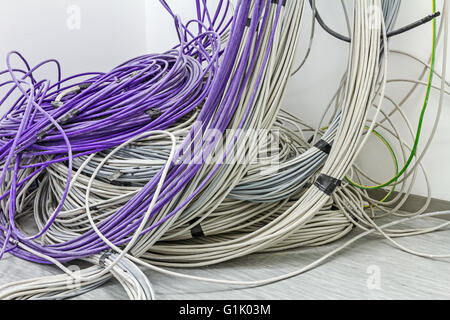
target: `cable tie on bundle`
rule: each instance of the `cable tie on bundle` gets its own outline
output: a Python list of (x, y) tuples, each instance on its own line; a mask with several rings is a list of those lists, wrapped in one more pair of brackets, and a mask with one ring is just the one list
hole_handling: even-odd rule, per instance
[(42, 140), (44, 138), (48, 131), (47, 128), (41, 131), (37, 134), (37, 140)]
[(354, 221), (349, 221), (352, 222), (354, 228), (355, 226), (356, 228), (356, 224), (360, 222), (359, 218), (355, 214), (353, 210), (350, 210), (348, 213), (349, 217)]
[(152, 120), (155, 120), (160, 117), (162, 113), (160, 109), (152, 107), (153, 108), (151, 108), (145, 112), (148, 116), (149, 115)]
[[(252, 19), (250, 17), (248, 19), (247, 18), (246, 27), (250, 27)], [(280, 0), (271, 0), (271, 4), (275, 4), (278, 5)], [(286, 6), (287, 0), (283, 0), (281, 4), (283, 8), (284, 7)]]
[(92, 84), (93, 83), (82, 83), (84, 84), (80, 84), (61, 93), (55, 98), (55, 100), (50, 103), (55, 109), (62, 107), (64, 104), (61, 100), (67, 95), (72, 93), (73, 94), (78, 94), (82, 92), (85, 89), (89, 88)]
[(308, 183), (304, 184), (303, 189), (310, 189), (308, 188), (312, 187), (313, 184), (310, 182), (306, 182)]
[(73, 109), (72, 109), (67, 113), (58, 119), (58, 123), (63, 124), (65, 123), (73, 117), (79, 113), (79, 110), (75, 108)]
[(206, 236), (205, 235), (200, 223), (196, 224), (198, 221), (199, 221), (199, 218), (195, 218), (191, 223), (192, 224), (190, 225), (197, 224), (191, 229), (191, 234), (193, 238), (202, 237)]
[[(252, 19), (250, 18), (247, 19), (246, 27), (250, 27)], [(278, 5), (280, 0), (271, 0), (271, 4), (274, 4)], [(286, 6), (287, 0), (283, 0), (281, 5), (284, 7)]]
[(341, 186), (342, 182), (341, 180), (334, 178), (324, 174), (321, 174), (317, 179), (315, 183), (315, 186), (321, 191), (327, 195), (330, 196), (333, 194), (337, 187)]
[[(356, 215), (351, 212), (349, 214), (352, 219), (353, 219), (355, 223), (359, 223), (360, 220), (359, 219)], [(355, 224), (354, 226), (356, 226)]]
[(77, 86), (80, 88), (80, 91), (88, 88), (93, 84), (91, 83), (84, 83)]
[[(279, 0), (271, 0), (271, 3), (274, 4), (278, 4), (279, 2)], [(283, 0), (282, 5), (283, 7), (286, 6), (287, 0)]]
[[(64, 124), (80, 112), (80, 110), (76, 108), (74, 108), (59, 118), (57, 121), (60, 124)], [(54, 125), (55, 124), (51, 123), (37, 134), (37, 139), (40, 140), (52, 129), (53, 129)]]
[(327, 155), (329, 155), (332, 149), (332, 144), (330, 144), (327, 142), (323, 140), (320, 140), (313, 146), (318, 149)]

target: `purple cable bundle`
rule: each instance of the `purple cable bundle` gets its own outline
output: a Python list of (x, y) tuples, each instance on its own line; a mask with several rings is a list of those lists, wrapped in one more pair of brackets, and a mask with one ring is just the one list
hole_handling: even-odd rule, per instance
[[(180, 39), (182, 43), (175, 49), (160, 55), (147, 55), (128, 61), (108, 73), (85, 73), (62, 79), (60, 64), (55, 60), (46, 60), (32, 69), (24, 58), (17, 52), (12, 52), (8, 55), (7, 62), (8, 69), (0, 73), (0, 75), (9, 74), (12, 80), (1, 83), (0, 87), (13, 85), (0, 102), (2, 105), (18, 89), (20, 96), (1, 119), (0, 126), (0, 163), (2, 163), (0, 182), (2, 186), (6, 183), (6, 177), (10, 178), (10, 189), (0, 197), (1, 201), (8, 201), (8, 216), (4, 212), (0, 215), (2, 248), (0, 257), (6, 252), (17, 253), (24, 258), (31, 258), (30, 254), (17, 248), (18, 239), (29, 243), (43, 235), (59, 213), (67, 195), (71, 178), (73, 157), (90, 154), (116, 146), (143, 132), (166, 129), (199, 106), (209, 92), (213, 77), (216, 72), (221, 48), (220, 35), (215, 31), (222, 27), (228, 10), (228, 5), (217, 29), (212, 23), (207, 27), (203, 20), (198, 21), (200, 33), (188, 41), (187, 35)], [(15, 225), (15, 198), (23, 185), (43, 172), (50, 164), (68, 160), (69, 168), (66, 189), (60, 204), (45, 227), (37, 234), (31, 237), (25, 237)], [(58, 70), (57, 82), (52, 85), (49, 80), (35, 80), (34, 73), (40, 68), (54, 62)], [(25, 70), (12, 68), (10, 58), (16, 54), (25, 66)], [(175, 17), (178, 32), (187, 34), (188, 28)], [(210, 15), (204, 6), (202, 19)], [(216, 13), (214, 21), (218, 18), (221, 8), (221, 4)], [(24, 176), (23, 172), (33, 170), (31, 174)], [(86, 81), (79, 79), (89, 77)]]
[[(203, 147), (200, 155), (184, 154), (180, 151), (170, 170), (151, 217), (167, 204), (185, 188), (202, 167), (197, 161), (185, 162), (211, 153), (214, 147), (208, 136), (195, 135), (199, 126), (213, 128), (223, 133), (231, 121), (251, 75), (255, 73), (260, 76), (252, 88), (251, 98), (240, 121), (239, 128), (244, 127), (258, 93), (264, 68), (268, 58), (283, 0), (277, 4), (277, 13), (268, 46), (263, 48), (262, 31), (267, 27), (271, 0), (257, 0), (254, 4), (250, 26), (247, 26), (251, 5), (250, 1), (239, 1), (232, 27), (230, 39), (218, 70), (217, 65), (220, 49), (220, 39), (210, 37), (214, 34), (208, 31), (207, 42), (214, 50), (212, 57), (206, 58), (204, 46), (194, 52), (198, 61), (181, 53), (186, 50), (192, 55), (192, 48), (182, 44), (178, 59), (167, 59), (171, 52), (161, 56), (151, 55), (129, 61), (108, 74), (100, 74), (88, 81), (80, 82), (84, 89), (73, 97), (69, 97), (55, 110), (53, 101), (65, 88), (61, 88), (62, 80), (52, 87), (58, 90), (47, 95), (49, 84), (43, 89), (34, 87), (28, 91), (22, 90), (24, 96), (9, 112), (17, 111), (23, 116), (20, 122), (4, 117), (8, 130), (1, 134), (2, 140), (14, 131), (13, 123), (17, 126), (15, 138), (2, 142), (0, 158), (5, 163), (0, 182), (4, 183), (7, 170), (12, 159), (15, 158), (14, 168), (8, 168), (14, 172), (10, 191), (1, 198), (11, 198), (9, 222), (3, 213), (0, 217), (4, 234), (0, 234), (4, 250), (28, 260), (44, 263), (49, 262), (14, 244), (17, 241), (38, 252), (64, 262), (93, 255), (108, 248), (92, 229), (81, 236), (60, 244), (44, 246), (34, 241), (48, 230), (62, 206), (64, 198), (47, 224), (38, 234), (32, 237), (25, 237), (14, 225), (14, 202), (17, 188), (53, 162), (69, 160), (69, 170), (65, 196), (67, 196), (72, 168), (72, 151), (79, 155), (89, 154), (117, 145), (138, 134), (146, 131), (166, 128), (194, 108), (207, 97), (190, 137), (183, 144), (179, 150), (185, 150), (190, 144), (199, 142)], [(141, 222), (144, 213), (151, 201), (154, 190), (161, 176), (160, 172), (134, 197), (118, 211), (98, 225), (99, 230), (116, 246), (127, 243)], [(221, 166), (217, 164), (191, 195), (175, 207), (170, 214), (146, 227), (144, 234), (163, 224), (186, 206), (207, 184)], [(141, 113), (158, 101), (161, 114), (155, 121)], [(17, 172), (26, 168), (38, 168), (31, 175), (17, 182)], [(151, 74), (144, 85), (133, 75), (138, 71), (142, 72), (143, 68)], [(71, 110), (76, 110), (62, 127), (55, 121), (51, 121), (67, 114)], [(255, 67), (259, 49), (267, 51), (259, 71)], [(36, 164), (31, 161), (44, 155), (56, 155), (54, 160)], [(109, 127), (118, 124), (117, 128), (109, 128), (111, 135), (103, 134), (101, 126), (104, 122)], [(120, 122), (134, 115), (137, 110), (141, 112), (128, 126)], [(121, 92), (123, 88), (133, 88), (148, 89), (143, 92), (137, 90), (127, 97), (127, 91)], [(198, 76), (196, 81), (186, 76), (186, 69)], [(46, 135), (37, 142), (36, 138), (43, 129)], [(249, 27), (246, 42), (242, 43), (246, 27)], [(23, 80), (15, 78), (14, 82), (18, 88)], [(156, 95), (150, 104), (139, 105)], [(198, 44), (200, 37), (195, 37), (190, 44)], [(207, 68), (197, 68), (205, 60)], [(44, 116), (35, 111), (31, 112), (34, 105)], [(179, 33), (182, 43), (187, 38)], [(237, 58), (241, 48), (244, 48), (238, 61)], [(22, 164), (22, 159), (30, 159), (26, 164)], [(228, 147), (227, 154), (233, 146), (232, 142)], [(130, 106), (134, 101), (130, 97), (140, 102)], [(101, 134), (88, 134), (98, 130)], [(32, 78), (32, 73), (28, 72), (27, 77)], [(98, 115), (107, 119), (103, 119), (97, 120)], [(106, 109), (114, 105), (115, 110)], [(174, 101), (168, 99), (172, 94)], [(9, 65), (10, 73), (14, 72)]]

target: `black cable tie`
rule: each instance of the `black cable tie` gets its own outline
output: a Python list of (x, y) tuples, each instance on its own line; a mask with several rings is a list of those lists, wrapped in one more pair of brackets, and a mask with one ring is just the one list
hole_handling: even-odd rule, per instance
[(315, 185), (320, 191), (324, 192), (327, 196), (331, 196), (333, 194), (337, 187), (341, 186), (342, 182), (342, 181), (324, 174), (321, 174), (317, 179), (315, 183)]
[(303, 186), (303, 189), (309, 189), (312, 185), (312, 183), (308, 182)]
[(88, 88), (93, 84), (91, 83), (82, 83), (84, 84), (80, 84), (79, 87), (82, 91), (83, 90)]
[(332, 149), (332, 145), (323, 140), (319, 140), (315, 145), (314, 147), (315, 147), (327, 155), (329, 155)]
[[(276, 4), (280, 3), (279, 2), (279, 0), (271, 0), (271, 3)], [(282, 5), (284, 8), (286, 5), (287, 0), (283, 0)]]
[(57, 122), (60, 124), (64, 124), (70, 120), (80, 112), (80, 110), (76, 108), (73, 108), (67, 113), (58, 119)]
[[(206, 236), (205, 235), (200, 223), (198, 223), (192, 228), (191, 229), (191, 234), (193, 238), (202, 237)], [(201, 219), (197, 218), (191, 222), (191, 226), (192, 225), (196, 223)]]
[(351, 217), (354, 221), (354, 223), (359, 223), (359, 221), (358, 217), (351, 212), (349, 213), (350, 219)]
[(47, 134), (47, 130), (45, 129), (41, 131), (37, 134), (37, 140), (39, 141), (43, 139), (46, 135)]
[[(64, 124), (74, 117), (75, 116), (81, 111), (75, 107), (68, 112), (57, 119), (57, 123), (60, 124)], [(52, 123), (51, 123), (48, 125), (42, 130), (37, 134), (37, 139), (40, 140), (51, 130), (54, 128), (54, 124)]]
[(149, 115), (152, 120), (155, 120), (160, 117), (162, 113), (160, 109), (156, 108), (152, 107), (154, 108), (151, 108), (145, 112), (148, 116)]
[(89, 88), (91, 85), (91, 83), (85, 83), (77, 85), (76, 89), (73, 92), (73, 93), (78, 94), (80, 93), (85, 89)]
[[(252, 19), (250, 18), (248, 18), (246, 23), (246, 27), (250, 27)], [(279, 1), (280, 0), (271, 0), (272, 5), (273, 4), (277, 4), (278, 6)], [(287, 2), (287, 0), (283, 0), (282, 2), (282, 6), (285, 7)]]

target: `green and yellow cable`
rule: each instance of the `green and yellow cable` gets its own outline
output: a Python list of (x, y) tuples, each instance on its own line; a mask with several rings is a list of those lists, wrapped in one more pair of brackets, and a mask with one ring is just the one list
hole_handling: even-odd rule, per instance
[[(401, 176), (405, 173), (416, 155), (419, 143), (425, 115), (429, 102), (432, 85), (433, 76), (435, 67), (436, 53), (436, 41), (437, 37), (436, 33), (436, 18), (433, 21), (433, 29), (432, 48), (431, 63), (429, 76), (426, 93), (424, 104), (421, 111), (417, 132), (413, 147), (410, 155), (404, 167), (391, 179), (387, 182), (376, 186), (364, 186), (354, 182), (347, 178), (346, 179), (350, 184), (358, 188), (366, 190), (377, 190), (389, 186), (394, 183), (396, 183)], [(436, 0), (432, 0), (433, 14), (437, 12), (436, 5)]]
[[(377, 131), (373, 129), (372, 134), (374, 135), (386, 146), (390, 153), (394, 164), (395, 171), (394, 175), (398, 175), (399, 171), (398, 159), (395, 152), (390, 144), (384, 136)], [(384, 202), (388, 200), (395, 190), (396, 185), (393, 185), (390, 191), (380, 202)], [(346, 177), (346, 180), (353, 185), (357, 185), (356, 183), (352, 181), (349, 177)], [(366, 126), (365, 130), (369, 130), (369, 127)]]

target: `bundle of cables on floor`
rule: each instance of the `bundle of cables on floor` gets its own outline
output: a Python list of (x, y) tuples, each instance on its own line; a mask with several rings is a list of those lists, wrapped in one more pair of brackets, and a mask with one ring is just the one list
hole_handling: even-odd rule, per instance
[[(438, 112), (428, 146), (436, 131), (448, 86), (446, 79), (448, 32), (448, 2), (438, 13), (435, 0), (431, 0), (433, 13), (420, 21), (395, 30), (401, 0), (354, 0), (353, 18), (344, 5), (350, 37), (343, 36), (330, 29), (320, 16), (315, 1), (241, 0), (234, 6), (229, 1), (221, 0), (213, 13), (205, 1), (196, 1), (197, 17), (186, 24), (161, 0), (163, 6), (173, 17), (180, 44), (165, 53), (145, 55), (126, 62), (107, 73), (85, 73), (62, 79), (60, 64), (55, 60), (48, 60), (32, 68), (18, 52), (8, 54), (7, 69), (0, 74), (9, 78), (0, 85), (11, 87), (0, 103), (10, 106), (0, 123), (0, 257), (8, 253), (32, 262), (56, 265), (63, 274), (7, 284), (0, 288), (0, 299), (66, 299), (82, 294), (100, 286), (115, 277), (131, 299), (154, 299), (155, 295), (144, 269), (186, 279), (238, 286), (260, 286), (305, 273), (362, 237), (374, 233), (386, 238), (402, 250), (421, 256), (446, 257), (416, 252), (397, 243), (393, 238), (430, 232), (443, 228), (450, 223), (426, 229), (394, 228), (403, 222), (423, 217), (432, 195), (419, 212), (404, 214), (399, 211), (408, 198), (419, 173), (427, 174), (421, 163), (428, 147), (419, 152), (420, 133), (431, 90), (441, 90)], [(335, 37), (349, 43), (348, 65), (336, 92), (317, 128), (281, 108), (290, 76), (298, 74), (311, 52), (317, 22)], [(166, 267), (194, 268), (216, 264), (259, 252), (270, 252), (331, 243), (346, 236), (356, 228), (362, 231), (322, 258), (298, 270), (268, 279), (246, 281), (205, 278), (177, 272)], [(384, 183), (376, 182), (355, 163), (371, 135), (380, 140), (391, 154), (395, 170), (393, 178)], [(433, 23), (433, 45), (430, 61), (423, 61), (405, 52), (389, 50), (390, 38), (425, 23)], [(388, 79), (389, 58), (392, 53), (407, 56), (422, 64), (424, 70), (419, 80)], [(426, 87), (426, 95), (417, 132), (401, 108), (417, 87)], [(304, 13), (310, 7), (314, 15), (309, 48), (303, 61), (297, 67), (295, 60)], [(397, 82), (413, 83), (414, 87), (400, 103), (386, 95), (386, 86)], [(57, 82), (36, 79), (36, 71), (50, 64), (57, 66)], [(411, 136), (403, 138), (392, 118), (400, 114)], [(439, 41), (443, 35), (443, 73), (435, 69)], [(66, 264), (78, 262), (91, 265), (74, 273)], [(378, 219), (386, 216), (399, 217), (383, 227), (377, 224)], [(384, 190), (384, 198), (375, 198), (371, 190)], [(13, 57), (19, 58), (24, 67), (13, 67)], [(432, 83), (435, 76), (442, 78), (440, 88)], [(394, 145), (401, 150), (401, 157), (396, 155)], [(428, 82), (421, 81), (428, 73)]]

